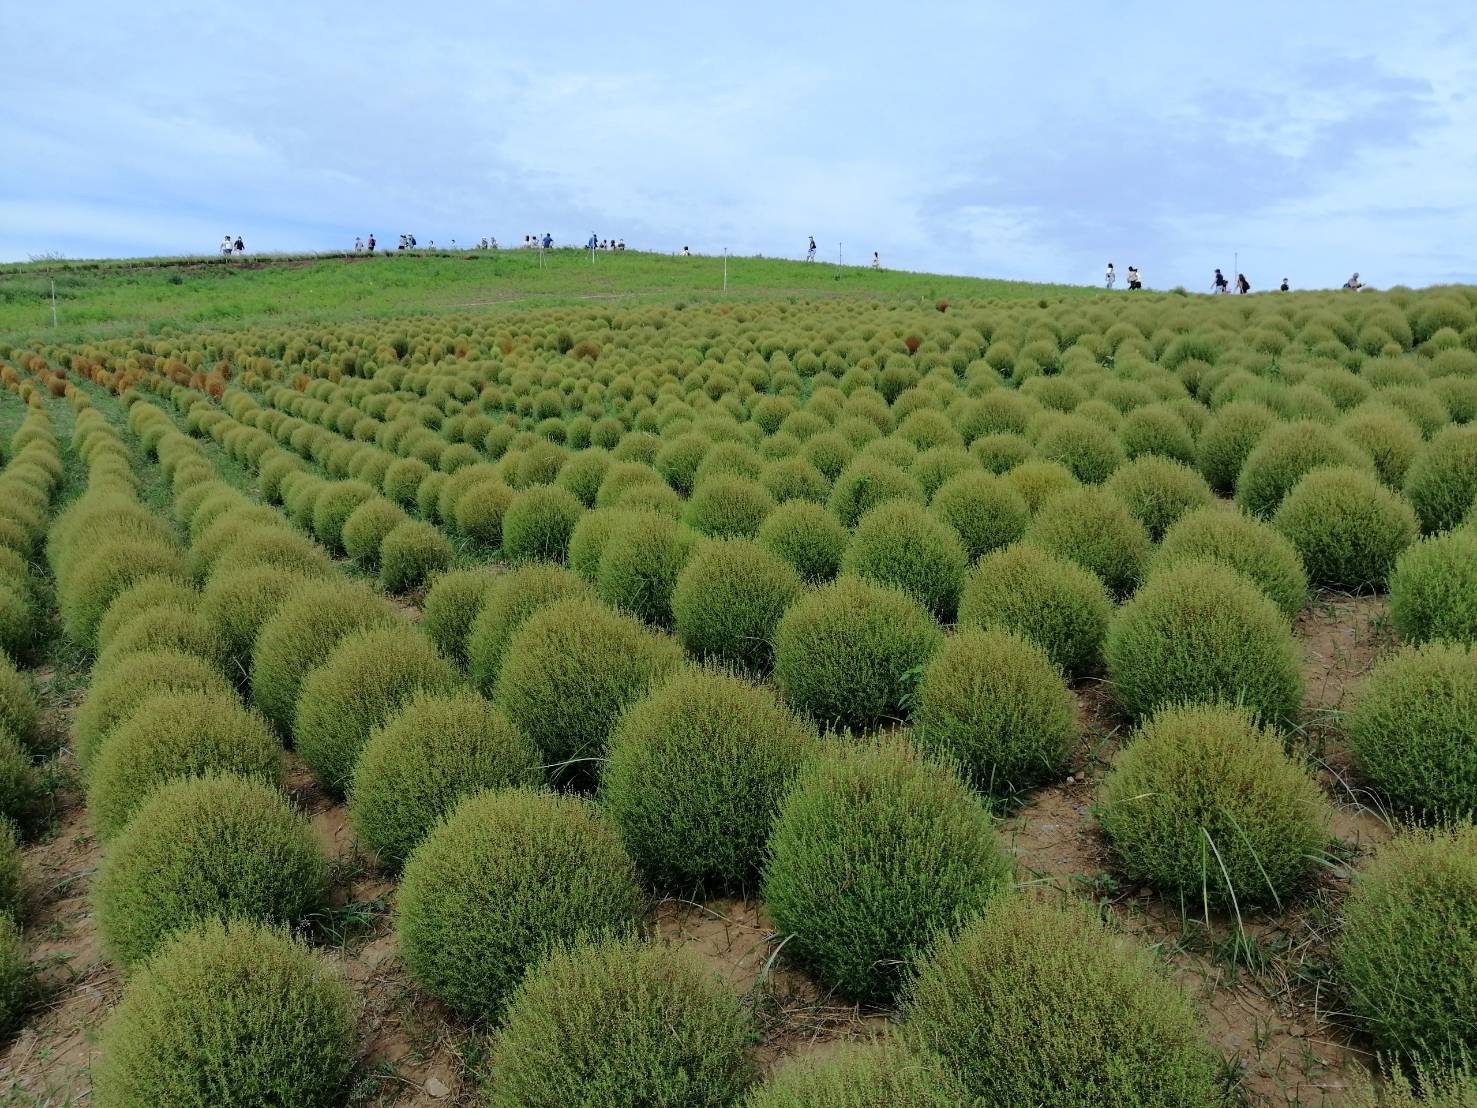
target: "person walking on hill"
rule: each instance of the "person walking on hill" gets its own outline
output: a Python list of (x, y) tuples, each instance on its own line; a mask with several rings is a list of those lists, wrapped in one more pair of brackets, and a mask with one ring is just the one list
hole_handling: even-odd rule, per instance
[(234, 251), (238, 254), (244, 254), (244, 243), (241, 236), (237, 235), (234, 241)]
[(552, 248), (553, 240), (550, 233), (546, 232), (542, 240), (542, 248), (546, 250)]
[(1113, 263), (1110, 261), (1107, 265), (1105, 273), (1105, 289), (1110, 290), (1114, 288), (1116, 281), (1116, 271)]
[(220, 248), (220, 253), (224, 256), (229, 256), (233, 250), (233, 245), (230, 234), (224, 236)]
[(364, 244), (362, 238), (356, 236), (354, 247), (354, 252), (356, 253), (363, 252), (364, 248)]
[(1363, 283), (1361, 282), (1359, 273), (1356, 270), (1343, 287), (1348, 290), (1358, 291), (1364, 287)]
[(1227, 279), (1220, 268), (1216, 268), (1213, 280), (1213, 291), (1218, 294), (1225, 294), (1229, 291)]
[(1279, 287), (1279, 291), (1284, 292), (1288, 292), (1290, 289), (1290, 283), (1288, 278), (1284, 277)]
[(368, 238), (366, 244), (367, 248), (367, 252), (372, 254), (375, 250), (376, 244), (375, 236), (371, 233)]
[(878, 251), (874, 251), (871, 263), (871, 268), (875, 270), (880, 270), (880, 259)]
[(1237, 294), (1244, 295), (1250, 292), (1250, 285), (1244, 274), (1238, 274), (1236, 285)]
[(1142, 281), (1141, 274), (1137, 267), (1130, 265), (1127, 270), (1127, 286), (1130, 291), (1142, 290)]
[(681, 256), (686, 257), (690, 257), (691, 255), (689, 247), (685, 244), (682, 248), (682, 252)]
[(817, 248), (813, 234), (808, 239), (808, 247), (806, 257), (806, 262), (813, 262), (815, 259)]

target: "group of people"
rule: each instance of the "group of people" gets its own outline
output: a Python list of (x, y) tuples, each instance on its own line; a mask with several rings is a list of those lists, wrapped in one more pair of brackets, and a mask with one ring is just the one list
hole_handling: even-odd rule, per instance
[[(551, 249), (555, 243), (550, 233), (545, 232), (544, 235), (531, 234), (523, 236), (522, 248), (529, 249)], [(496, 247), (496, 240), (492, 238), (492, 244)]]
[[(1138, 267), (1132, 265), (1127, 268), (1126, 275), (1126, 286), (1131, 291), (1143, 289), (1142, 274)], [(1105, 273), (1105, 287), (1110, 290), (1116, 286), (1117, 274), (1114, 264), (1110, 261), (1107, 265)]]
[(356, 253), (365, 252), (374, 253), (376, 246), (376, 241), (375, 237), (372, 233), (368, 236), (367, 245), (365, 240), (356, 237), (355, 242), (354, 249)]
[(243, 254), (245, 249), (243, 240), (240, 235), (233, 236), (228, 234), (224, 236), (220, 248), (220, 253), (224, 256), (229, 256), (233, 254)]
[(598, 250), (624, 251), (625, 244), (623, 239), (600, 239), (593, 231), (586, 245), (586, 249)]
[[(1215, 268), (1211, 291), (1216, 294), (1229, 294), (1232, 284), (1220, 268)], [(1129, 266), (1127, 272), (1127, 287), (1131, 290), (1143, 289), (1142, 274), (1135, 266)], [(1237, 294), (1244, 295), (1250, 293), (1251, 287), (1244, 273), (1238, 273), (1234, 285)], [(1113, 262), (1109, 262), (1105, 272), (1104, 287), (1111, 290), (1116, 285), (1117, 275)], [(1342, 288), (1356, 291), (1365, 287), (1360, 280), (1359, 273), (1355, 272)], [(1284, 277), (1278, 287), (1280, 292), (1288, 292), (1291, 288), (1289, 278)]]
[[(817, 246), (815, 237), (812, 235), (808, 237), (808, 244), (805, 257), (805, 262), (813, 262), (816, 260)], [(880, 270), (880, 255), (878, 251), (874, 251), (871, 261), (870, 267), (875, 270)]]

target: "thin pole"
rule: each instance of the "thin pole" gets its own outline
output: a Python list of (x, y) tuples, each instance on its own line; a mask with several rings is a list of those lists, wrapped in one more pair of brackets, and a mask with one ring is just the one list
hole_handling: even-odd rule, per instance
[(55, 329), (58, 325), (57, 316), (57, 310), (55, 288), (55, 281), (53, 277), (50, 280), (51, 302), (53, 318), (53, 326)]
[(844, 245), (840, 242), (838, 242), (838, 266), (841, 266), (843, 264), (842, 255), (842, 247)]
[(728, 283), (728, 249), (726, 246), (724, 249), (723, 276), (723, 291), (726, 292)]

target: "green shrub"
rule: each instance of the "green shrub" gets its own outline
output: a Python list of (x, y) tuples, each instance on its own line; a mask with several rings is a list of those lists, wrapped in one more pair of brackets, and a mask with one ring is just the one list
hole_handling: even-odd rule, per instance
[(1220, 408), (1202, 431), (1197, 443), (1198, 468), (1213, 490), (1221, 495), (1228, 495), (1234, 491), (1246, 459), (1264, 435), (1278, 421), (1272, 411), (1263, 404), (1249, 401), (1237, 401)]
[(1469, 1055), (1450, 1063), (1432, 1063), (1423, 1059), (1416, 1059), (1407, 1066), (1382, 1058), (1383, 1079), (1378, 1089), (1372, 1080), (1355, 1085), (1352, 1108), (1470, 1108), (1477, 1100), (1477, 1071)]
[(454, 555), (451, 545), (438, 529), (423, 521), (407, 519), (399, 524), (386, 535), (380, 550), (380, 583), (387, 591), (398, 593), (414, 588), (448, 568)]
[(893, 1037), (879, 1037), (863, 1043), (842, 1042), (833, 1050), (801, 1057), (785, 1064), (762, 1085), (754, 1088), (741, 1103), (744, 1108), (957, 1108), (970, 1102), (962, 1085), (938, 1056), (911, 1049)]
[(625, 517), (625, 512), (616, 508), (605, 508), (587, 512), (580, 518), (571, 534), (567, 555), (567, 563), (572, 570), (591, 583), (596, 582), (600, 561), (606, 544), (617, 522)]
[(1052, 777), (1064, 763), (1076, 739), (1074, 704), (1058, 669), (1039, 646), (1007, 630), (963, 628), (947, 640), (925, 669), (919, 686), (914, 735), (919, 747), (950, 758), (981, 792), (1000, 795), (1022, 790)]
[(221, 642), (213, 626), (193, 612), (166, 606), (140, 613), (114, 634), (108, 647), (99, 654), (93, 666), (93, 680), (104, 676), (121, 665), (126, 667), (129, 659), (137, 654), (169, 650), (195, 655), (219, 666), (225, 661)]
[(516, 494), (502, 479), (493, 478), (483, 480), (466, 489), (456, 498), (451, 515), (457, 531), (461, 534), (490, 548), (500, 547), (503, 539), (502, 525), (505, 514)]
[(1413, 505), (1424, 531), (1431, 534), (1459, 525), (1477, 498), (1477, 424), (1447, 427), (1432, 437), (1426, 448), (1411, 465), (1405, 481), (1405, 494)]
[(420, 694), (373, 733), (355, 765), (349, 791), (349, 814), (358, 837), (387, 865), (399, 867), (425, 835), (466, 796), (483, 790), (522, 786), (535, 787), (544, 781), (538, 751), (490, 701), (469, 691), (437, 695)]
[(369, 628), (351, 632), (340, 639), (330, 655), (302, 680), (293, 726), (297, 751), (316, 779), (327, 790), (340, 795), (348, 785), (355, 762), (372, 732), (418, 694), (452, 693), (461, 683), (455, 668), (441, 656), (429, 639), (406, 625)]
[(1282, 613), (1247, 577), (1217, 563), (1188, 559), (1156, 571), (1133, 598), (1121, 608), (1110, 627), (1104, 651), (1118, 703), (1134, 719), (1144, 719), (1165, 706), (1181, 702), (1241, 704), (1266, 724), (1287, 724), (1295, 718), (1301, 699), (1300, 653)]
[(397, 906), (396, 929), (403, 960), (410, 975), (423, 989), (464, 1015), (479, 1018), (495, 1017), (525, 971), (555, 946), (610, 932), (630, 932), (638, 925), (644, 908), (634, 866), (616, 834), (591, 803), (574, 797), (519, 789), (482, 792), (463, 800), (447, 818), (432, 828), (406, 860)]
[(1036, 443), (1037, 454), (1043, 459), (1064, 465), (1080, 482), (1091, 484), (1101, 483), (1125, 461), (1124, 453), (1114, 432), (1095, 420), (1079, 415), (1063, 415), (1049, 421)]
[(1055, 1108), (1096, 1108), (1105, 1104), (1167, 1108), (1220, 1103), (1210, 1051), (1191, 1001), (1163, 975), (1147, 948), (1116, 937), (1083, 907), (1056, 907), (1025, 897), (1009, 897), (953, 937), (941, 940), (913, 978), (903, 1005), (906, 1036), (921, 1048), (941, 1055), (981, 1105), (1051, 1105)]
[(597, 592), (605, 602), (656, 626), (670, 626), (672, 619), (671, 599), (676, 580), (692, 551), (697, 537), (695, 533), (675, 521), (649, 509), (623, 512), (613, 525), (601, 554), (596, 579)]
[(911, 501), (917, 504), (926, 504), (927, 499), (919, 483), (897, 466), (882, 460), (863, 456), (852, 461), (836, 477), (828, 503), (829, 510), (848, 528), (854, 527), (863, 515), (881, 503), (896, 499)]
[(33, 687), (28, 676), (22, 672), (4, 652), (0, 652), (0, 731), (7, 732), (25, 744), (34, 745), (38, 738), (39, 708)]
[(879, 1005), (889, 1002), (912, 962), (938, 935), (948, 933), (995, 900), (1009, 884), (1011, 865), (984, 806), (950, 769), (918, 756), (904, 739), (893, 737), (847, 749), (838, 746), (806, 767), (778, 812), (763, 878), (763, 898), (779, 932), (786, 936), (785, 953), (843, 995)]
[(230, 773), (272, 785), (280, 783), (282, 750), (267, 723), (242, 707), (236, 698), (195, 691), (156, 695), (145, 702), (145, 708), (113, 731), (94, 758), (88, 778), (88, 807), (96, 833), (105, 841), (119, 832), (156, 787), (178, 778)]
[(1402, 811), (1433, 819), (1470, 819), (1477, 810), (1477, 762), (1472, 755), (1477, 746), (1477, 718), (1472, 711), (1477, 692), (1477, 647), (1433, 642), (1423, 646), (1411, 646), (1377, 663), (1363, 684), (1347, 724), (1347, 744), (1363, 774)]
[(759, 544), (791, 564), (806, 582), (817, 584), (833, 579), (839, 571), (841, 560), (850, 535), (833, 514), (817, 505), (799, 501), (792, 501), (781, 505), (764, 521), (755, 537)]
[(313, 502), (311, 528), (314, 537), (329, 550), (336, 553), (344, 553), (343, 531), (347, 521), (361, 505), (376, 496), (375, 489), (366, 482), (355, 480), (344, 480), (329, 483)]
[(1106, 489), (1087, 487), (1061, 493), (1044, 504), (1025, 532), (1025, 544), (1081, 566), (1097, 575), (1111, 594), (1121, 596), (1131, 592), (1141, 576), (1152, 549), (1150, 537), (1143, 525), (1131, 514), (1124, 502)]
[(15, 922), (8, 918), (0, 917), (0, 1035), (7, 1035), (19, 1026), (35, 994), (35, 971), (27, 955), (25, 943)]
[(1034, 460), (1023, 463), (1003, 475), (1010, 484), (1025, 500), (1030, 511), (1034, 514), (1047, 502), (1056, 495), (1079, 487), (1082, 483), (1065, 467), (1056, 461)]
[(1182, 905), (1202, 904), (1206, 910), (1278, 905), (1303, 884), (1322, 854), (1329, 835), (1327, 805), (1308, 772), (1286, 755), (1280, 736), (1259, 726), (1241, 709), (1216, 705), (1166, 706), (1149, 719), (1130, 743), (1119, 752), (1098, 793), (1099, 820), (1124, 872), (1135, 882), (1145, 882), (1178, 898)]
[(700, 544), (677, 578), (672, 597), (674, 629), (679, 640), (695, 656), (731, 665), (757, 675), (767, 672), (772, 664), (774, 630), (780, 618), (805, 589), (800, 576), (790, 564), (750, 539), (726, 539)]
[(585, 509), (575, 495), (556, 485), (540, 485), (519, 493), (511, 500), (503, 521), (503, 551), (506, 558), (514, 562), (538, 559), (564, 561), (573, 529)]
[(98, 627), (97, 646), (99, 651), (105, 651), (120, 631), (137, 617), (155, 608), (170, 607), (187, 612), (196, 610), (201, 598), (199, 592), (189, 584), (176, 578), (166, 577), (153, 577), (140, 580), (118, 595), (109, 606)]
[(136, 582), (144, 577), (163, 576), (189, 580), (184, 556), (177, 548), (143, 540), (117, 540), (103, 542), (88, 552), (83, 560), (70, 565), (70, 572), (58, 574), (57, 601), (65, 633), (76, 643), (90, 650), (96, 648), (96, 634), (102, 619), (112, 601)]
[(970, 443), (969, 452), (985, 470), (997, 475), (1006, 473), (1034, 457), (1034, 449), (1029, 441), (1023, 435), (1007, 432), (984, 435)]
[(800, 599), (786, 611), (775, 631), (775, 677), (784, 696), (795, 707), (823, 725), (865, 730), (905, 715), (915, 677), (943, 639), (938, 625), (921, 604), (900, 590), (846, 575)]
[(931, 502), (942, 486), (952, 478), (963, 473), (980, 473), (980, 468), (972, 456), (961, 446), (939, 446), (924, 451), (914, 462), (909, 471)]
[(220, 1108), (254, 1108), (267, 1104), (303, 1106), (336, 1103), (342, 1095), (354, 1057), (354, 1003), (341, 975), (287, 933), (241, 921), (210, 921), (169, 942), (128, 984), (102, 1035), (102, 1056), (93, 1071), (94, 1102), (106, 1108), (130, 1108), (137, 1105), (211, 1105)]
[[(10, 923), (18, 920), (24, 915), (25, 899), (24, 866), (18, 833), (13, 823), (0, 819), (0, 918)], [(6, 741), (5, 736), (0, 735), (0, 742)], [(0, 995), (4, 995), (4, 989), (0, 987)]]
[(1373, 462), (1343, 436), (1323, 424), (1308, 420), (1276, 425), (1262, 436), (1247, 457), (1236, 483), (1235, 500), (1241, 508), (1254, 516), (1269, 518), (1301, 479), (1312, 470), (1335, 466), (1351, 468), (1374, 474)]
[(871, 509), (861, 518), (843, 556), (840, 571), (904, 591), (944, 619), (952, 619), (970, 558), (956, 532), (921, 505), (904, 500), (893, 500)]
[(307, 576), (325, 576), (332, 572), (332, 562), (325, 550), (304, 536), (281, 526), (249, 528), (220, 555), (211, 571), (211, 578), (251, 565), (262, 565)]
[(1295, 546), (1311, 579), (1318, 584), (1352, 589), (1383, 585), (1400, 553), (1418, 536), (1419, 525), (1409, 503), (1367, 473), (1340, 467), (1309, 471), (1285, 497), (1273, 516), (1273, 525)]
[(368, 567), (375, 567), (380, 564), (383, 544), (390, 533), (397, 527), (410, 520), (406, 512), (386, 498), (373, 495), (359, 504), (344, 522), (341, 533), (344, 550), (348, 557)]
[(1151, 572), (1187, 560), (1213, 561), (1240, 572), (1253, 582), (1273, 601), (1289, 620), (1295, 619), (1307, 601), (1308, 579), (1296, 548), (1271, 525), (1236, 512), (1207, 508), (1184, 515), (1165, 535), (1151, 563)]
[(681, 891), (740, 892), (750, 887), (758, 873), (776, 811), (800, 766), (815, 751), (815, 734), (766, 689), (720, 671), (691, 669), (679, 672), (627, 709), (610, 740), (610, 751), (601, 781), (601, 801), (645, 877), (659, 889)]
[(1146, 455), (1131, 461), (1116, 471), (1106, 482), (1106, 488), (1120, 499), (1139, 522), (1146, 528), (1151, 539), (1157, 543), (1172, 525), (1188, 513), (1209, 506), (1214, 498), (1209, 486), (1199, 474), (1182, 463), (1154, 455)]
[(9, 822), (22, 832), (31, 830), (42, 813), (45, 794), (34, 767), (29, 750), (14, 734), (0, 726), (0, 825)]
[(27, 593), (5, 581), (0, 581), (0, 651), (15, 656), (23, 656), (29, 651), (35, 632), (35, 617), (31, 599)]
[(99, 865), (93, 891), (95, 915), (104, 944), (113, 960), (128, 968), (148, 957), (169, 936), (209, 918), (240, 918), (269, 923), (293, 924), (322, 905), (328, 890), (328, 866), (311, 826), (278, 789), (230, 774), (176, 780), (158, 787), (142, 804), (122, 832), (112, 840)]
[(91, 684), (74, 720), (75, 743), (74, 754), (85, 774), (105, 742), (116, 728), (144, 710), (153, 697), (167, 693), (199, 691), (229, 699), (236, 691), (218, 668), (195, 656), (167, 650), (133, 657), (127, 665)]
[(1391, 488), (1401, 489), (1411, 464), (1424, 445), (1420, 429), (1404, 413), (1389, 405), (1375, 403), (1355, 410), (1338, 422), (1335, 428), (1352, 443), (1370, 456), (1381, 481)]
[(1380, 1048), (1403, 1056), (1423, 1056), (1439, 1062), (1454, 1061), (1477, 1048), (1477, 1031), (1472, 1022), (1472, 997), (1477, 994), (1477, 829), (1468, 823), (1441, 830), (1404, 832), (1382, 848), (1355, 881), (1343, 909), (1343, 926), (1335, 947), (1338, 976), (1350, 1008)]
[(500, 581), (500, 575), (487, 565), (469, 568), (449, 570), (436, 575), (425, 595), (420, 626), (444, 656), (465, 663), (467, 635), (482, 606)]
[(543, 607), (527, 619), (510, 640), (498, 678), (495, 698), (517, 728), (535, 742), (557, 780), (590, 781), (597, 776), (596, 762), (601, 756), (621, 709), (644, 696), (650, 688), (682, 663), (682, 650), (674, 640), (646, 628), (632, 618), (585, 598), (571, 597)]
[(699, 533), (718, 538), (752, 536), (766, 517), (776, 506), (775, 498), (756, 480), (734, 474), (718, 474), (703, 481), (696, 487), (682, 517), (684, 523)]
[(1437, 639), (1477, 645), (1477, 530), (1464, 528), (1429, 537), (1406, 549), (1397, 560), (1389, 579), (1390, 611), (1395, 628), (1406, 641), (1419, 643)]
[(824, 505), (830, 492), (831, 482), (816, 466), (801, 457), (787, 457), (774, 460), (766, 465), (760, 476), (761, 483), (778, 504), (794, 500), (805, 500)]
[(504, 660), (509, 640), (534, 612), (555, 601), (571, 597), (594, 599), (594, 591), (584, 580), (563, 567), (548, 563), (535, 562), (517, 568), (495, 579), (463, 639), (470, 677), (475, 686), (488, 695), (492, 695)]
[(1168, 406), (1150, 405), (1134, 409), (1126, 415), (1118, 433), (1119, 440), (1129, 461), (1141, 458), (1157, 457), (1190, 466), (1197, 465), (1197, 455), (1195, 442), (1190, 429), (1180, 415)]
[(977, 472), (962, 472), (951, 478), (936, 490), (930, 506), (931, 513), (954, 530), (963, 542), (971, 561), (1018, 540), (1024, 532), (1030, 519), (1030, 510), (1024, 497), (1005, 480), (992, 474)]
[(659, 1108), (729, 1108), (750, 1082), (753, 1068), (746, 1049), (757, 1033), (737, 993), (690, 952), (625, 937), (556, 949), (521, 982), (511, 996), (492, 1045), (492, 1065), (487, 1104), (495, 1108), (553, 1107), (577, 1104), (637, 1104)]
[(285, 597), (276, 611), (260, 629), (252, 655), (251, 680), (254, 701), (259, 710), (284, 732), (291, 728), (303, 679), (330, 655), (341, 639), (355, 631), (376, 628), (400, 628), (405, 625), (386, 603), (367, 590), (340, 578), (310, 581)]

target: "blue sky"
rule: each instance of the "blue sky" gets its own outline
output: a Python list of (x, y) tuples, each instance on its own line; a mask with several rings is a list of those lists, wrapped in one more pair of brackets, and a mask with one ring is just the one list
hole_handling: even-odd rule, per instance
[(634, 248), (795, 255), (813, 232), (824, 256), (859, 261), (877, 249), (889, 267), (1095, 283), (1106, 261), (1140, 265), (1151, 287), (1207, 287), (1213, 266), (1231, 267), (1236, 253), (1254, 287), (1338, 285), (1356, 268), (1375, 286), (1477, 281), (1477, 4), (1439, 3), (1045, 3), (639, 5), (460, 3), (85, 3), (7, 4), (0, 21), (8, 49), (0, 75), (0, 260), (59, 250), (71, 257), (210, 252), (226, 232), (242, 234), (251, 250), (337, 249), (372, 231), (383, 244), (406, 230), (442, 244), (494, 234), (504, 243), (547, 229), (561, 242), (620, 235)]

